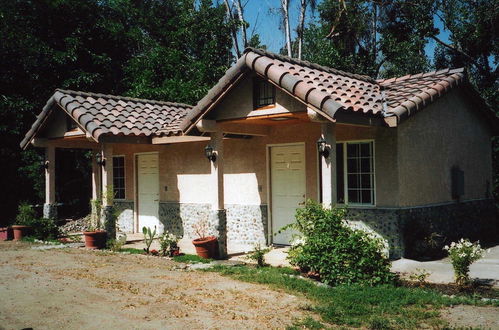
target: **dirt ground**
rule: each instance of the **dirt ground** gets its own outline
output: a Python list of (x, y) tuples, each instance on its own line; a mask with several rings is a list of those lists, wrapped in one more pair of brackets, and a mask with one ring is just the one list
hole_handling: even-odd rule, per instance
[(263, 286), (235, 281), (214, 273), (193, 272), (177, 270), (179, 264), (168, 260), (145, 256), (110, 254), (79, 249), (32, 250), (27, 243), (0, 242), (0, 328), (11, 329), (31, 328), (38, 329), (77, 329), (84, 328), (88, 329), (117, 328), (125, 329), (150, 328), (187, 328), (191, 329), (222, 328), (240, 329), (285, 328), (297, 320), (308, 316), (304, 308), (311, 303), (303, 298), (268, 289)]

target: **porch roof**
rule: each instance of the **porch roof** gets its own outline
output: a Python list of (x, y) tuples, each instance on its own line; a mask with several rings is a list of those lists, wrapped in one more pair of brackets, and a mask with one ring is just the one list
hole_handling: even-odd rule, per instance
[(94, 93), (57, 89), (43, 109), (21, 143), (21, 147), (25, 148), (40, 129), (55, 107), (58, 106), (72, 118), (97, 142), (103, 136), (143, 136), (150, 137), (166, 126), (175, 127), (186, 114), (191, 110), (192, 106), (180, 103), (174, 103)]
[(182, 121), (178, 127), (166, 127), (158, 133), (168, 135), (189, 132), (197, 121), (215, 105), (219, 102), (221, 96), (235, 84), (241, 75), (252, 70), (311, 107), (330, 120), (334, 120), (338, 111), (381, 117), (395, 117), (399, 121), (407, 117), (436, 99), (452, 88), (466, 80), (463, 68), (457, 69), (447, 69), (435, 72), (425, 73), (384, 80), (375, 80), (370, 77), (346, 72), (304, 61), (276, 54), (259, 49), (248, 48), (235, 65), (229, 69), (219, 81)]

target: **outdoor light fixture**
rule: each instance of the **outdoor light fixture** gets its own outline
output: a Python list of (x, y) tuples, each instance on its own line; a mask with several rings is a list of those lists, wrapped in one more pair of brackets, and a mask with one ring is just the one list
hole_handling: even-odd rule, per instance
[(213, 148), (212, 146), (208, 145), (205, 148), (205, 155), (210, 161), (214, 162), (216, 159), (216, 153)]
[(49, 161), (47, 160), (44, 159), (46, 158), (42, 158), (39, 163), (41, 165), (39, 166), (47, 170), (49, 167)]
[(317, 142), (317, 147), (319, 154), (325, 158), (328, 158), (330, 153), (331, 148), (327, 145), (326, 141), (322, 136)]
[(101, 153), (97, 153), (95, 154), (96, 162), (97, 164), (103, 167), (105, 166), (105, 158), (104, 160)]

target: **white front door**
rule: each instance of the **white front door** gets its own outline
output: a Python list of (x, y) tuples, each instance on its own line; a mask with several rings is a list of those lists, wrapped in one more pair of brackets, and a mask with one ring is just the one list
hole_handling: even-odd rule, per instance
[(152, 154), (141, 154), (137, 156), (137, 175), (138, 187), (137, 191), (138, 213), (138, 231), (141, 232), (143, 227), (150, 227), (152, 231), (155, 226), (159, 229), (159, 180), (158, 157), (158, 153)]
[(276, 234), (282, 227), (295, 221), (295, 213), (297, 208), (301, 207), (305, 199), (306, 187), (305, 164), (305, 150), (304, 145), (287, 145), (283, 146), (275, 146), (271, 147), (270, 155), (271, 179), (271, 208), (272, 226), (273, 238), (273, 243), (278, 244), (290, 244), (292, 232), (289, 230)]

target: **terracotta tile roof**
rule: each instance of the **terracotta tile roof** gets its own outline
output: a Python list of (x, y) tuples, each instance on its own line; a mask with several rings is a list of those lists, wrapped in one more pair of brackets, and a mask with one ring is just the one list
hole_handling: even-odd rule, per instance
[(163, 128), (176, 123), (181, 119), (191, 110), (192, 106), (184, 104), (141, 99), (110, 95), (57, 89), (46, 105), (21, 143), (21, 147), (25, 147), (40, 128), (54, 107), (58, 105), (77, 122), (98, 142), (101, 136), (109, 135), (128, 136), (150, 136), (154, 135)]
[(465, 80), (463, 69), (447, 70), (378, 81), (366, 76), (354, 74), (272, 53), (259, 49), (247, 48), (245, 53), (231, 69), (219, 81), (182, 121), (178, 127), (164, 129), (159, 133), (170, 135), (189, 131), (197, 120), (216, 103), (221, 95), (236, 82), (238, 78), (244, 73), (251, 70), (266, 78), (298, 99), (316, 109), (330, 119), (334, 119), (338, 110), (357, 113), (365, 115), (382, 117), (395, 116), (400, 120), (410, 115), (450, 89)]
[(434, 72), (403, 76), (403, 77), (380, 80), (378, 82), (385, 94), (387, 109), (387, 114), (395, 115), (400, 118), (407, 117), (436, 99), (452, 88), (466, 81), (464, 67), (457, 69), (446, 69)]

